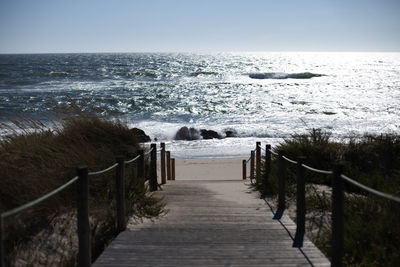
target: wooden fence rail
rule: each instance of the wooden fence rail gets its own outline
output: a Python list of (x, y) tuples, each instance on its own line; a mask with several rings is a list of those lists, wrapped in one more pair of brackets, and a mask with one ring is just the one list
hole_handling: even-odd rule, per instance
[(250, 180), (254, 180), (254, 168), (256, 171), (256, 185), (259, 185), (257, 181), (260, 176), (261, 160), (261, 149), (265, 151), (265, 166), (264, 185), (266, 185), (271, 171), (271, 158), (272, 154), (277, 158), (278, 164), (278, 210), (282, 212), (286, 207), (285, 198), (285, 187), (287, 162), (291, 163), (296, 165), (296, 179), (297, 183), (296, 188), (296, 233), (294, 245), (302, 247), (302, 239), (305, 233), (305, 217), (306, 213), (305, 198), (305, 175), (304, 170), (307, 169), (311, 171), (327, 175), (331, 175), (332, 179), (332, 229), (331, 252), (331, 266), (338, 267), (342, 266), (344, 251), (344, 184), (344, 180), (364, 190), (376, 195), (395, 202), (400, 203), (400, 198), (395, 196), (380, 192), (360, 184), (341, 173), (343, 173), (343, 165), (339, 164), (335, 164), (332, 171), (321, 170), (305, 165), (305, 157), (298, 157), (296, 161), (286, 158), (284, 150), (278, 150), (276, 154), (268, 143), (264, 150), (260, 142), (256, 142), (256, 149), (251, 150), (251, 154), (249, 159), (242, 162), (243, 179), (246, 179), (246, 165), (250, 160)]
[[(168, 180), (175, 180), (175, 159), (170, 159), (170, 152), (165, 150), (165, 143), (160, 143), (161, 148), (157, 151), (157, 145), (152, 143), (150, 151), (146, 153), (142, 150), (138, 150), (135, 158), (126, 162), (123, 156), (116, 157), (116, 163), (108, 168), (97, 172), (90, 173), (87, 166), (79, 166), (77, 169), (77, 176), (72, 179), (67, 183), (63, 185), (51, 192), (33, 201), (6, 212), (0, 213), (0, 267), (4, 267), (5, 262), (4, 247), (3, 241), (4, 237), (3, 231), (4, 221), (7, 217), (20, 212), (33, 206), (41, 202), (63, 190), (75, 182), (77, 183), (77, 216), (78, 238), (78, 266), (86, 267), (91, 265), (91, 232), (89, 222), (89, 209), (88, 205), (89, 199), (89, 181), (88, 176), (101, 174), (109, 171), (115, 168), (116, 203), (117, 217), (117, 228), (119, 232), (126, 230), (125, 203), (125, 165), (130, 163), (136, 161), (136, 170), (137, 176), (145, 181), (145, 157), (150, 154), (150, 168), (149, 187), (150, 191), (156, 191), (158, 187), (157, 176), (157, 152), (160, 152), (161, 164), (161, 184), (166, 184), (165, 178), (168, 177)], [(168, 168), (166, 174), (165, 162)], [(171, 172), (171, 163), (172, 165), (172, 175)]]

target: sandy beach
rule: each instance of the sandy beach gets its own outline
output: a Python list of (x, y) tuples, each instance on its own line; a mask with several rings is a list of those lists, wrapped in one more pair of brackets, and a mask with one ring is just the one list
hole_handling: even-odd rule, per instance
[(203, 158), (199, 159), (176, 159), (176, 180), (242, 180), (242, 162), (243, 158)]

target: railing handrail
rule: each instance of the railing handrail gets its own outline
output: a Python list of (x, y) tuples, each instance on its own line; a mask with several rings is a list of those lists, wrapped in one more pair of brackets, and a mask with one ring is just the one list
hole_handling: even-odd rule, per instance
[(282, 158), (291, 163), (296, 165), (298, 162), (291, 159), (283, 155), (282, 154)]
[(128, 160), (123, 163), (128, 164), (129, 164), (139, 159), (141, 155), (139, 155), (134, 158), (130, 160)]
[(118, 166), (118, 163), (116, 163), (107, 168), (99, 171), (93, 172), (89, 172), (88, 175), (91, 176), (102, 174), (111, 170)]
[[(268, 149), (268, 151), (272, 154), (276, 156), (277, 156), (279, 155), (272, 150), (273, 149)], [(263, 150), (265, 152), (267, 151), (260, 145), (258, 145), (262, 151)]]
[(356, 186), (377, 196), (400, 203), (400, 198), (387, 193), (382, 192), (371, 188), (356, 181), (342, 174), (341, 175), (340, 177), (345, 181)]
[[(400, 203), (400, 197), (399, 197), (386, 193), (373, 189), (354, 180), (342, 174), (341, 173), (341, 178), (345, 181), (358, 187), (359, 188), (369, 192), (377, 196), (378, 196)], [(322, 174), (332, 175), (333, 171), (324, 170), (315, 168), (307, 165), (306, 164), (302, 164), (301, 166), (311, 171)], [(282, 154), (282, 158), (291, 163), (295, 164), (299, 163), (298, 162), (291, 159), (283, 155)], [(268, 151), (275, 155), (279, 155), (271, 150)], [(257, 145), (264, 151), (266, 151), (267, 150), (263, 149), (261, 145)], [(247, 163), (250, 159), (249, 159), (245, 162)]]
[(66, 183), (57, 188), (50, 192), (34, 200), (20, 206), (8, 211), (1, 213), (1, 218), (3, 219), (9, 216), (13, 215), (33, 206), (34, 206), (63, 190), (78, 180), (79, 176), (76, 176), (70, 180)]
[[(353, 185), (376, 196), (398, 203), (400, 203), (400, 197), (378, 191), (360, 183), (350, 178), (343, 174), (343, 164), (337, 164), (333, 165), (333, 171), (319, 169), (303, 164), (305, 157), (298, 157), (296, 161), (284, 156), (285, 150), (279, 150), (277, 155), (268, 143), (265, 150), (263, 149), (260, 142), (256, 142), (256, 149), (265, 151), (265, 163), (266, 169), (264, 177), (265, 185), (269, 184), (268, 183), (270, 169), (271, 153), (278, 157), (278, 210), (285, 210), (285, 197), (286, 161), (291, 163), (296, 164), (296, 180), (297, 184), (296, 191), (296, 236), (302, 237), (305, 233), (305, 185), (304, 168), (314, 172), (327, 175), (331, 175), (332, 179), (332, 202), (331, 218), (332, 224), (331, 237), (331, 266), (342, 266), (344, 250), (344, 181)], [(246, 164), (248, 161), (243, 160), (243, 179), (246, 179)], [(261, 164), (261, 156), (258, 152), (256, 160), (257, 164)], [(304, 244), (295, 242), (294, 245), (301, 247)], [(253, 169), (250, 172), (250, 179), (253, 175)], [(254, 164), (254, 159), (251, 157), (251, 163)], [(252, 149), (251, 153), (253, 157), (254, 153)], [(303, 240), (301, 237), (299, 240)]]
[(267, 150), (274, 155), (277, 156), (278, 156), (278, 153), (276, 153), (271, 149)]
[(150, 154), (153, 150), (153, 148), (150, 149), (150, 150), (143, 154), (146, 156)]
[(311, 167), (305, 164), (302, 164), (302, 168), (303, 167), (311, 171), (322, 174), (326, 174), (328, 175), (333, 174), (333, 171), (331, 171), (323, 170)]
[[(34, 200), (20, 206), (8, 211), (1, 213), (1, 217), (4, 218), (20, 212), (41, 202), (54, 195), (63, 190), (73, 183), (78, 179), (78, 176), (73, 177), (71, 180), (50, 192)], [(89, 172), (88, 175), (91, 176), (102, 174), (113, 169), (118, 166), (118, 162), (109, 167), (102, 170), (93, 172)], [(133, 162), (137, 160), (140, 156), (141, 155), (139, 155), (134, 158), (125, 162), (125, 164), (128, 164)], [(157, 150), (161, 152), (162, 149)]]
[[(123, 221), (123, 217), (125, 213), (123, 208), (118, 207), (118, 202), (123, 203), (123, 193), (124, 165), (131, 163), (139, 159), (143, 154), (143, 161), (145, 156), (153, 152), (151, 159), (152, 171), (151, 175), (152, 183), (157, 183), (156, 156), (157, 152), (165, 151), (165, 143), (161, 143), (162, 147), (160, 149), (156, 149), (156, 144), (152, 144), (151, 149), (144, 154), (142, 150), (139, 155), (131, 159), (126, 161), (121, 157), (116, 157), (117, 163), (114, 164), (102, 170), (93, 172), (87, 172), (87, 167), (78, 168), (78, 175), (74, 177), (69, 181), (50, 192), (34, 200), (10, 210), (0, 213), (0, 267), (2, 267), (4, 262), (3, 247), (2, 240), (3, 242), (2, 233), (3, 229), (2, 220), (10, 216), (18, 213), (36, 205), (62, 191), (72, 184), (77, 182), (78, 186), (78, 223), (79, 225), (83, 215), (83, 218), (88, 228), (89, 226), (88, 218), (84, 218), (88, 216), (87, 200), (88, 194), (88, 176), (92, 176), (102, 174), (118, 167), (116, 174), (117, 181), (117, 206), (118, 228), (124, 230), (126, 225)], [(78, 259), (79, 265), (86, 266), (90, 266), (90, 242), (86, 240), (81, 252), (81, 243), (79, 246), (79, 254), (88, 254), (82, 257), (85, 259)], [(173, 180), (175, 180), (175, 159), (171, 159), (173, 172)], [(78, 227), (79, 244), (81, 241), (81, 234)], [(157, 190), (157, 186), (149, 188), (153, 191)], [(165, 156), (165, 152), (160, 154)], [(88, 231), (84, 231), (86, 236)], [(162, 173), (166, 171), (162, 169)], [(84, 236), (88, 239), (90, 237)], [(118, 195), (122, 192), (121, 196)]]

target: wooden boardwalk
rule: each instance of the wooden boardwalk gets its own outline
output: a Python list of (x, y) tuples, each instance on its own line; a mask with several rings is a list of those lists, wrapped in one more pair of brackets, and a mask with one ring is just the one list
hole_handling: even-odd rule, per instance
[(114, 240), (96, 261), (94, 266), (262, 266), (328, 266), (331, 264), (318, 249), (305, 237), (301, 248), (293, 247), (295, 232), (295, 225), (285, 214), (279, 219), (275, 218), (268, 205), (242, 181), (238, 180), (232, 181), (227, 180), (221, 181), (210, 180), (194, 181), (168, 181), (167, 185), (163, 186), (163, 191), (156, 192), (157, 196), (164, 197), (168, 211), (166, 215), (152, 222), (148, 222), (137, 225), (131, 225)]

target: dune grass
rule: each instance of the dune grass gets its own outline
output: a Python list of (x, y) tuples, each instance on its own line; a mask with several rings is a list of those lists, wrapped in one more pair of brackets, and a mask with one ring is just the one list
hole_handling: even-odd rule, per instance
[[(363, 184), (378, 190), (398, 196), (400, 195), (400, 136), (394, 135), (365, 136), (361, 138), (354, 138), (345, 142), (332, 141), (330, 135), (314, 128), (307, 135), (296, 135), (277, 146), (275, 150), (283, 149), (287, 157), (296, 160), (300, 155), (305, 157), (305, 164), (319, 169), (332, 170), (333, 164), (339, 162), (344, 165), (344, 174)], [(367, 193), (356, 187), (345, 183), (345, 247), (344, 266), (398, 266), (400, 262), (400, 223), (400, 204), (379, 198)], [(308, 186), (306, 192), (306, 202), (307, 216), (311, 221), (321, 216), (327, 217), (318, 221), (325, 222), (320, 224), (317, 235), (307, 233), (312, 241), (330, 258), (331, 227), (330, 222), (331, 203), (330, 194), (321, 193), (316, 190), (309, 190), (319, 185), (331, 186), (331, 177), (306, 171), (305, 175)], [(277, 159), (273, 158), (271, 165), (271, 171), (267, 184), (260, 185), (259, 189), (266, 195), (276, 195), (278, 187), (277, 170)], [(287, 195), (289, 200), (294, 200), (296, 192), (296, 166), (287, 163)]]
[[(39, 120), (22, 118), (12, 121), (17, 132), (3, 138), (0, 142), (0, 210), (3, 212), (31, 201), (53, 190), (76, 176), (76, 166), (87, 165), (90, 171), (101, 170), (115, 163), (115, 156), (122, 155), (128, 159), (133, 158), (140, 147), (134, 134), (122, 122), (101, 118), (91, 114), (67, 111), (49, 128)], [(55, 266), (74, 265), (76, 254), (76, 208), (76, 188), (74, 184), (67, 189), (36, 206), (18, 214), (4, 219), (4, 238), (6, 263), (12, 265), (24, 265), (24, 263)], [(89, 177), (89, 207), (92, 236), (93, 259), (116, 234), (115, 205), (115, 170), (105, 174)], [(143, 186), (143, 181), (137, 178), (133, 167), (130, 165), (126, 167), (126, 197), (127, 215), (146, 216), (157, 216), (162, 210), (162, 205), (147, 193)], [(42, 251), (38, 251), (38, 238), (52, 240), (48, 245), (42, 247)], [(72, 251), (68, 252), (56, 248), (66, 246)], [(26, 254), (20, 251), (27, 250)]]

